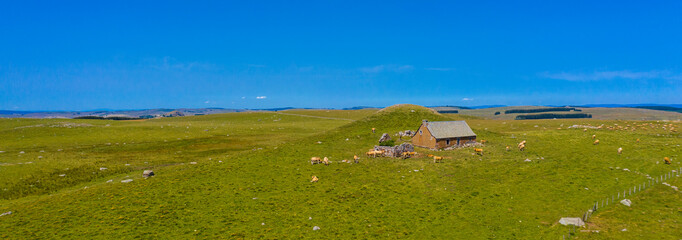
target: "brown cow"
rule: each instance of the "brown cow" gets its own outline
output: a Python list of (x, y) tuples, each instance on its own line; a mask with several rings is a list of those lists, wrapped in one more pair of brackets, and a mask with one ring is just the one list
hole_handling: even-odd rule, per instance
[(510, 146), (506, 146), (506, 151), (510, 151)]
[(623, 147), (619, 147), (617, 151), (619, 153), (617, 154), (622, 154), (623, 149), (621, 148)]
[(329, 160), (326, 156), (325, 158), (324, 156), (323, 163), (328, 166), (329, 164)]
[(525, 149), (525, 145), (521, 144), (523, 145), (519, 145), (518, 147), (520, 151), (524, 151)]
[(373, 128), (371, 129), (373, 134), (374, 132), (375, 134), (375, 130), (377, 129)]
[(357, 163), (359, 162), (359, 157), (356, 155), (354, 155), (354, 162)]
[(481, 140), (480, 143), (483, 144), (487, 143), (487, 141), (485, 140)]
[(441, 162), (443, 161), (443, 157), (441, 156), (433, 156), (434, 162), (434, 163)]
[(315, 176), (312, 176), (312, 178), (311, 182), (318, 182), (319, 179)]
[(671, 159), (670, 161), (669, 157), (664, 157), (664, 160), (666, 164), (671, 164)]
[(592, 139), (595, 139), (596, 137), (596, 135), (592, 135)]
[(474, 148), (474, 150), (477, 154), (482, 155), (483, 153), (483, 149), (479, 148)]
[(594, 141), (593, 145), (598, 145), (600, 141), (598, 139)]
[(316, 164), (321, 163), (321, 161), (320, 157), (312, 157), (311, 159), (311, 163), (312, 165)]

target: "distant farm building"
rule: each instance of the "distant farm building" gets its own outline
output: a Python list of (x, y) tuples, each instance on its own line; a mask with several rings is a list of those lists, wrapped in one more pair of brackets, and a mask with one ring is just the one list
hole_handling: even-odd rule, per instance
[(429, 122), (425, 119), (412, 138), (413, 145), (431, 149), (439, 149), (462, 146), (466, 144), (475, 142), (476, 138), (476, 134), (471, 129), (465, 121), (445, 121)]

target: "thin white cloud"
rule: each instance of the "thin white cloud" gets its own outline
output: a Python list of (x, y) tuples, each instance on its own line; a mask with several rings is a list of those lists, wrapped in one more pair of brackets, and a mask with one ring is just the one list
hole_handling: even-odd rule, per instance
[(371, 73), (392, 72), (404, 72), (413, 70), (415, 68), (411, 65), (396, 65), (391, 64), (387, 65), (380, 65), (369, 67), (365, 67), (358, 69), (362, 72), (367, 73)]
[(475, 99), (471, 98), (462, 98), (462, 101), (472, 101)]
[(241, 99), (246, 99), (246, 97), (242, 96)]
[(553, 79), (571, 81), (597, 81), (601, 80), (624, 79), (629, 79), (633, 80), (642, 79), (654, 79), (677, 80), (682, 80), (682, 74), (677, 73), (673, 73), (669, 71), (660, 71), (656, 70), (639, 72), (635, 72), (627, 70), (621, 71), (597, 71), (590, 73), (583, 73), (561, 72), (557, 73), (543, 72), (538, 74), (539, 77)]
[(211, 102), (208, 100), (203, 103), (208, 104)]
[(268, 97), (266, 96), (257, 96), (256, 99), (265, 99)]
[(429, 68), (425, 68), (425, 70), (432, 71), (452, 71), (456, 69), (452, 68), (443, 68), (431, 67)]

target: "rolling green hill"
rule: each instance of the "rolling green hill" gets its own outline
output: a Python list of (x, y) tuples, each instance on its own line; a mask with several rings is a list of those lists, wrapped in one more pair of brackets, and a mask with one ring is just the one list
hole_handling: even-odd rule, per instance
[[(300, 238), (333, 239), (342, 238), (497, 239), (560, 239), (569, 229), (556, 223), (560, 217), (580, 217), (594, 202), (647, 180), (643, 174), (657, 176), (678, 168), (681, 139), (676, 130), (680, 122), (613, 121), (590, 119), (537, 120), (506, 120), (466, 119), (479, 138), (487, 140), (482, 156), (475, 155), (473, 149), (466, 148), (449, 151), (417, 149), (418, 155), (411, 159), (367, 158), (363, 153), (376, 144), (381, 134), (416, 129), (424, 118), (431, 121), (463, 119), (459, 114), (436, 114), (433, 110), (413, 105), (397, 105), (379, 111), (353, 110), (358, 112), (295, 111), (222, 114), (141, 121), (65, 120), (0, 120), (0, 165), (3, 193), (0, 203), (0, 213), (12, 211), (0, 219), (0, 238), (236, 238)], [(682, 235), (679, 193), (661, 184), (632, 196), (635, 203), (645, 207), (646, 215), (627, 212), (617, 205), (604, 208), (595, 213), (587, 229), (601, 229), (600, 233), (577, 232), (576, 238), (619, 238), (621, 233), (616, 231), (625, 222), (633, 236), (655, 236), (661, 239), (673, 239)], [(329, 166), (309, 164), (312, 156), (329, 157), (332, 162)], [(505, 146), (514, 146), (527, 139), (527, 151), (506, 151)], [(156, 176), (146, 179), (141, 177), (142, 169), (154, 169)], [(436, 164), (427, 154), (446, 156), (445, 162)], [(343, 163), (343, 159), (352, 159), (353, 155), (361, 156), (360, 164)], [(672, 166), (661, 163), (664, 156), (673, 158)], [(602, 143), (593, 146), (593, 133)], [(602, 126), (596, 129), (569, 125)], [(312, 175), (319, 177), (319, 182), (310, 183)], [(625, 150), (620, 156), (616, 151), (619, 146)], [(51, 183), (42, 186), (37, 181)]]

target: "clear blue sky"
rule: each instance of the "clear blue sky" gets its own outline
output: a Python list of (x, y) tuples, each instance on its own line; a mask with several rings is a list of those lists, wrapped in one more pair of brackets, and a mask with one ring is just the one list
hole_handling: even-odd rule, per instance
[(513, 3), (475, 1), (457, 2), (449, 1), (379, 2), (357, 1), (215, 1), (4, 1), (0, 7), (0, 110), (61, 110), (215, 107), (234, 108), (383, 106), (401, 103), (428, 105), (557, 105), (603, 103), (682, 103), (682, 1), (642, 1), (638, 3), (623, 1), (528, 1)]

